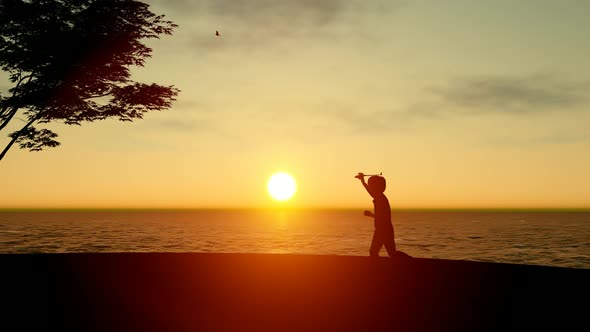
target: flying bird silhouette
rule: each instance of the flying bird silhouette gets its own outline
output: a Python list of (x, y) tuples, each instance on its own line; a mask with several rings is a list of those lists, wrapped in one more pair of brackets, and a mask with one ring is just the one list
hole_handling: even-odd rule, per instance
[(215, 34), (217, 36), (221, 36), (219, 32), (217, 30)]

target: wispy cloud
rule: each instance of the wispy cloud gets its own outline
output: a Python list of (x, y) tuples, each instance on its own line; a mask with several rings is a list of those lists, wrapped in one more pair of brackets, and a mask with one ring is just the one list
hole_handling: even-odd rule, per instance
[(541, 145), (549, 144), (553, 144), (557, 145), (562, 144), (570, 144), (582, 142), (586, 142), (590, 141), (590, 134), (586, 133), (556, 133), (537, 137), (531, 140), (531, 144), (543, 144)]
[[(217, 0), (190, 1), (186, 0), (152, 0), (151, 3), (165, 9), (170, 15), (182, 20), (188, 19), (195, 24), (204, 21), (215, 23), (208, 31), (196, 29), (191, 34), (189, 44), (199, 54), (238, 50), (243, 51), (257, 50), (264, 46), (274, 45), (281, 42), (295, 39), (336, 41), (344, 37), (362, 33), (359, 28), (368, 13), (382, 15), (396, 9), (407, 0), (376, 1), (326, 0)], [(212, 37), (215, 30), (221, 31), (221, 40)]]
[(360, 12), (368, 10), (383, 12), (399, 7), (404, 1), (400, 0), (386, 1), (342, 0), (246, 0), (203, 0), (199, 1), (187, 0), (147, 0), (151, 3), (167, 10), (177, 16), (211, 16), (241, 23), (249, 26), (288, 25), (295, 23), (312, 26), (321, 26), (342, 18), (342, 14), (348, 12)]
[(191, 132), (197, 130), (201, 130), (209, 127), (201, 122), (197, 122), (194, 120), (189, 120), (189, 121), (181, 119), (166, 119), (164, 120), (157, 121), (157, 125), (162, 128), (176, 132)]
[(319, 26), (327, 24), (334, 21), (338, 16), (348, 5), (347, 1), (340, 0), (326, 0), (322, 1), (312, 0), (293, 0), (289, 1), (261, 0), (224, 0), (220, 1), (208, 1), (206, 7), (209, 14), (222, 18), (238, 21), (248, 26), (256, 27), (265, 26), (279, 26), (300, 25)]
[(516, 137), (512, 135), (511, 136), (497, 137), (490, 137), (482, 141), (475, 143), (479, 146), (493, 148), (514, 148), (521, 149), (524, 147), (529, 147), (553, 145), (584, 144), (590, 143), (590, 134), (579, 132), (567, 132), (563, 131), (561, 132), (557, 132), (540, 135), (529, 135)]
[(182, 118), (177, 117), (162, 119), (153, 119), (140, 128), (145, 132), (157, 132), (166, 135), (173, 135), (203, 139), (203, 137), (210, 137), (234, 140), (239, 140), (240, 138), (225, 127), (222, 122), (215, 118), (206, 116), (204, 117), (190, 116)]
[(301, 115), (310, 124), (321, 129), (321, 132), (334, 134), (351, 135), (361, 135), (372, 134), (379, 135), (392, 130), (400, 131), (406, 131), (416, 121), (439, 118), (439, 114), (435, 105), (426, 103), (417, 103), (404, 107), (384, 107), (377, 109), (373, 109), (362, 107), (358, 104), (354, 103), (349, 104), (339, 101), (325, 101), (327, 102), (306, 107)]
[(214, 137), (220, 137), (228, 139), (240, 139), (227, 126), (224, 113), (219, 111), (219, 106), (210, 103), (192, 102), (182, 102), (175, 106), (173, 111), (165, 116), (159, 116), (143, 121), (142, 130), (149, 131), (155, 131), (167, 134), (201, 136), (211, 135)]
[(483, 76), (479, 77), (453, 80), (447, 85), (427, 89), (444, 104), (452, 110), (468, 113), (496, 112), (513, 113), (528, 113), (569, 110), (572, 106), (577, 106), (587, 101), (586, 92), (589, 87), (588, 83), (573, 82), (548, 75), (534, 75), (519, 77), (497, 76)]
[[(333, 128), (344, 128), (349, 132), (382, 133), (392, 130), (403, 130), (425, 121), (450, 120), (461, 117), (488, 114), (501, 114), (509, 116), (544, 114), (550, 112), (583, 112), (589, 100), (586, 92), (590, 87), (588, 83), (571, 81), (548, 75), (535, 75), (523, 77), (494, 76), (450, 80), (447, 85), (424, 88), (419, 100), (407, 100), (405, 105), (399, 105), (400, 100), (396, 100), (397, 106), (368, 109), (359, 103), (344, 104), (339, 102), (332, 102), (310, 108), (309, 114), (319, 120), (323, 120), (332, 124)], [(584, 140), (585, 137), (556, 135), (537, 139), (541, 143), (557, 143)]]

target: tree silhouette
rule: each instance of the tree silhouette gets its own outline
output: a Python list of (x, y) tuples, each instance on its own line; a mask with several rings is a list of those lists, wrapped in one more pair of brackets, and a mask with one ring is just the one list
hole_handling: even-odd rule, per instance
[(170, 34), (177, 25), (150, 11), (147, 4), (132, 0), (0, 0), (0, 68), (7, 73), (11, 85), (6, 96), (0, 95), (0, 132), (13, 120), (18, 119), (24, 123), (21, 128), (9, 134), (10, 141), (0, 154), (0, 161), (15, 143), (31, 151), (39, 151), (45, 148), (59, 146), (56, 133), (48, 129), (38, 129), (33, 125), (57, 122), (73, 125), (111, 118), (127, 121), (141, 119), (146, 112), (168, 109), (179, 92), (175, 87), (141, 83), (130, 80), (130, 66), (143, 66), (152, 50), (141, 41)]

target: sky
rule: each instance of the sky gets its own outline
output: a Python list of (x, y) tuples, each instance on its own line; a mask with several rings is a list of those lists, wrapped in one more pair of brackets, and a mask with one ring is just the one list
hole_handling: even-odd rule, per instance
[[(387, 181), (386, 194), (394, 208), (590, 208), (590, 79), (589, 2), (584, 0), (454, 1), (236, 0), (150, 0), (151, 9), (180, 25), (172, 35), (148, 42), (154, 53), (143, 68), (133, 68), (133, 80), (175, 86), (182, 91), (171, 109), (149, 115), (133, 124), (107, 121), (79, 126), (49, 125), (59, 133), (62, 146), (41, 152), (12, 149), (0, 164), (0, 208), (121, 208), (372, 207), (371, 199), (354, 177), (357, 172), (382, 173)], [(278, 170), (291, 173), (299, 186), (293, 200), (275, 203), (266, 192), (266, 180)]]

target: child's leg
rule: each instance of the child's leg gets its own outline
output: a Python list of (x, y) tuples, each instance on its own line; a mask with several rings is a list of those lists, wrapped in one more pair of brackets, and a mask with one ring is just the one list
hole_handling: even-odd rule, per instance
[(396, 251), (395, 239), (394, 238), (394, 234), (393, 232), (390, 234), (388, 234), (382, 238), (384, 238), (384, 244), (389, 256), (392, 257), (393, 257)]
[(370, 249), (370, 256), (373, 257), (378, 257), (379, 255), (380, 250), (384, 243), (383, 244), (382, 236), (375, 231), (373, 237)]

